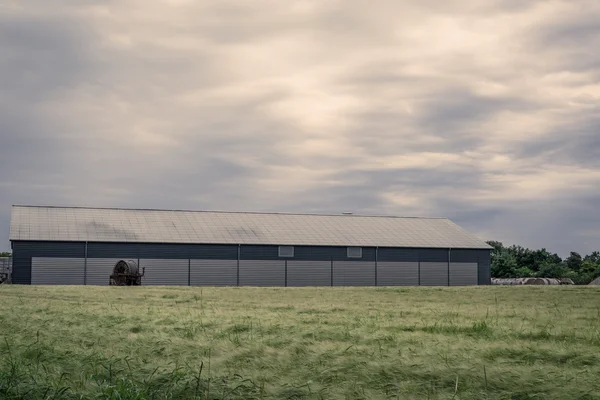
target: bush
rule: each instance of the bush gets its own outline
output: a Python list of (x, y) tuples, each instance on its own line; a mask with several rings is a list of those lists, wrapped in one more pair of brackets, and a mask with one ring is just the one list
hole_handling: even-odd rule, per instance
[(558, 264), (546, 264), (542, 265), (539, 271), (536, 275), (539, 277), (548, 278), (554, 278), (558, 279), (567, 277), (570, 271), (568, 269), (563, 263)]
[(522, 278), (531, 277), (535, 275), (533, 271), (530, 269), (526, 267), (521, 267), (515, 270), (515, 277), (520, 278)]

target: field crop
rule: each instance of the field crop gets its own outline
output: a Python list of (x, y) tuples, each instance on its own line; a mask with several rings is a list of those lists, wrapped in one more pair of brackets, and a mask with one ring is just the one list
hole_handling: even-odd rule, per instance
[(588, 287), (337, 288), (41, 287), (0, 285), (0, 399), (438, 399), (600, 399), (600, 289)]

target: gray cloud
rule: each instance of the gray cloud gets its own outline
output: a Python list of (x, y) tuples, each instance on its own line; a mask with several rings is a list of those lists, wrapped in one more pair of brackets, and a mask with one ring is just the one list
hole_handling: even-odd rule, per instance
[(113, 2), (16, 3), (6, 7), (0, 17), (0, 74), (0, 200), (0, 248), (8, 247), (8, 222), (12, 203), (165, 208), (389, 214), (447, 216), (484, 238), (559, 251), (596, 251), (600, 239), (597, 189), (600, 185), (600, 107), (599, 6), (593, 0), (581, 3), (501, 0), (472, 5), (460, 1), (385, 2), (369, 8), (358, 2), (249, 3), (232, 0), (214, 4), (181, 0), (161, 3)]

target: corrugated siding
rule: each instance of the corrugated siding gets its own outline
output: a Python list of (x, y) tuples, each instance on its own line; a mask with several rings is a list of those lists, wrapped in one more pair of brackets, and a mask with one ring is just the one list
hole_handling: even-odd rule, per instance
[(478, 284), (481, 285), (491, 285), (491, 266), (489, 265), (479, 264), (478, 269)]
[(240, 276), (240, 286), (285, 286), (285, 261), (265, 260), (240, 260), (239, 272)]
[(450, 286), (461, 286), (478, 285), (478, 263), (450, 263)]
[(92, 243), (88, 243), (87, 254), (88, 258), (107, 258), (132, 259), (138, 260), (139, 256), (139, 245), (136, 243)]
[(88, 257), (93, 258), (103, 258), (109, 255), (115, 257), (135, 259), (139, 258), (150, 259), (158, 259), (160, 258), (173, 259), (237, 259), (238, 246), (230, 245), (200, 244), (174, 244), (152, 243), (114, 243), (90, 242), (88, 245)]
[(351, 261), (335, 261), (333, 264), (333, 286), (375, 286), (375, 262)]
[(422, 262), (448, 262), (448, 249), (419, 249), (419, 260)]
[(478, 251), (469, 249), (451, 249), (450, 254), (450, 262), (457, 263), (478, 263)]
[(190, 270), (191, 286), (237, 286), (237, 260), (192, 260), (190, 262)]
[(38, 285), (84, 285), (84, 259), (80, 258), (57, 258), (35, 257), (32, 260), (32, 267), (31, 284)]
[(240, 260), (279, 260), (279, 246), (259, 245), (245, 245), (240, 247)]
[(491, 250), (476, 250), (478, 257), (478, 285), (491, 285)]
[(420, 262), (420, 285), (425, 286), (448, 286), (448, 263), (444, 262)]
[(32, 241), (30, 242), (12, 241), (13, 261), (12, 284), (31, 284), (31, 263), (32, 257), (49, 257), (72, 258), (79, 258), (85, 256), (84, 252), (85, 244), (76, 242)]
[(489, 265), (479, 263), (478, 266), (478, 284), (481, 285), (490, 285), (491, 283), (491, 266)]
[[(109, 284), (109, 278), (113, 271), (114, 267), (118, 261), (122, 260), (122, 258), (93, 258), (87, 260), (87, 266), (86, 285), (94, 285), (105, 286)], [(137, 259), (133, 261), (137, 261)]]
[(31, 258), (15, 252), (13, 258), (13, 266), (12, 275), (11, 279), (13, 284), (31, 284)]
[[(232, 263), (237, 263), (238, 245), (164, 244), (132, 243), (88, 243), (88, 275), (87, 284), (100, 285), (108, 285), (108, 278), (116, 262), (121, 259), (132, 259), (137, 261), (139, 254), (147, 255), (144, 259), (158, 260), (162, 258), (171, 260), (176, 259), (185, 264), (188, 254), (194, 260), (218, 260), (217, 265), (223, 260), (228, 260)], [(13, 253), (13, 284), (31, 284), (31, 257), (43, 258), (83, 258), (85, 254), (85, 243), (67, 242), (21, 242), (17, 241), (12, 243)], [(447, 262), (448, 251), (443, 249), (393, 248), (379, 247), (378, 252), (379, 267), (384, 267), (378, 273), (378, 284), (383, 285), (386, 278), (385, 262), (416, 262), (422, 256), (421, 262)], [(361, 261), (348, 260), (346, 256), (346, 247), (338, 246), (295, 246), (295, 254), (293, 258), (288, 259), (288, 263), (307, 261), (321, 261), (329, 265), (331, 261), (353, 263), (366, 261), (364, 256), (375, 252), (373, 248), (363, 248), (363, 257)], [(450, 254), (451, 263), (478, 263), (478, 284), (490, 285), (490, 251), (478, 249), (451, 249)], [(277, 257), (278, 246), (246, 246), (241, 247), (243, 260), (249, 258), (260, 262), (261, 256), (268, 260), (283, 263), (284, 259)], [(205, 274), (205, 280), (210, 279), (208, 270), (197, 274)], [(227, 277), (224, 281), (231, 282), (231, 273), (227, 272)], [(296, 279), (295, 270), (290, 272), (292, 279)], [(215, 277), (215, 284), (219, 283), (220, 277)], [(430, 279), (426, 277), (422, 283), (426, 284)], [(233, 265), (226, 262), (222, 265)], [(218, 269), (213, 273), (221, 273)], [(187, 279), (182, 284), (187, 285)], [(326, 285), (332, 285), (329, 280)], [(369, 281), (368, 285), (374, 284)]]
[(12, 242), (14, 254), (18, 253), (32, 257), (50, 257), (73, 258), (81, 258), (85, 257), (85, 243), (76, 242), (33, 241), (35, 242)]
[(377, 256), (378, 261), (387, 262), (419, 262), (419, 249), (401, 248), (379, 248)]
[(142, 279), (142, 285), (147, 286), (162, 286), (173, 285), (188, 286), (188, 277), (189, 265), (188, 260), (170, 259), (140, 259), (139, 265), (140, 269), (145, 267), (145, 273)]
[(344, 259), (346, 256), (346, 247), (326, 246), (295, 246), (294, 260), (305, 261), (329, 261), (337, 259)]
[(288, 261), (287, 266), (287, 286), (331, 286), (331, 261)]
[(419, 284), (418, 262), (379, 262), (377, 265), (377, 286), (415, 286)]

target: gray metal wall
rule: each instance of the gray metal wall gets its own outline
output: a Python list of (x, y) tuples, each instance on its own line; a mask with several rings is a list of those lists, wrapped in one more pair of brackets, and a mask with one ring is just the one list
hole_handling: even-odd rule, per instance
[(287, 286), (332, 286), (332, 261), (291, 261), (287, 261)]
[[(233, 286), (240, 285), (269, 286), (310, 286), (459, 285), (490, 284), (490, 251), (481, 249), (461, 249), (457, 250), (439, 249), (363, 248), (363, 257), (359, 259), (347, 259), (346, 247), (295, 246), (294, 258), (282, 258), (278, 257), (278, 246), (194, 245), (104, 243), (43, 242), (13, 242), (13, 284), (34, 284), (44, 281), (59, 282), (73, 264), (58, 265), (61, 259), (80, 259), (83, 264), (83, 284), (94, 285), (107, 285), (109, 276), (115, 263), (121, 259), (133, 259), (139, 262), (140, 267), (146, 267), (146, 275), (143, 280), (144, 285), (166, 284), (178, 285)], [(64, 282), (79, 279), (78, 272)], [(49, 277), (50, 270), (56, 270), (56, 278)]]
[(183, 259), (139, 259), (139, 267), (144, 269), (144, 275), (142, 279), (143, 285), (152, 286), (185, 286), (189, 285), (190, 276), (189, 272), (190, 261)]
[(89, 285), (101, 285), (101, 286), (109, 284), (109, 277), (112, 273), (114, 267), (117, 262), (122, 259), (118, 258), (88, 258), (86, 265), (86, 284)]
[(335, 261), (333, 264), (333, 286), (376, 286), (375, 273), (375, 262), (353, 261)]
[(57, 258), (33, 257), (32, 264), (31, 283), (35, 285), (84, 285), (84, 259), (72, 258)]
[(419, 262), (379, 262), (377, 266), (377, 286), (415, 286), (419, 285)]
[(239, 260), (239, 286), (285, 286), (286, 277), (285, 276), (285, 260)]
[(238, 286), (238, 264), (237, 260), (190, 260), (190, 284), (193, 286)]
[(450, 263), (449, 278), (449, 286), (461, 286), (478, 285), (478, 263)]
[(419, 270), (419, 278), (420, 285), (427, 286), (448, 286), (448, 262), (421, 262)]

